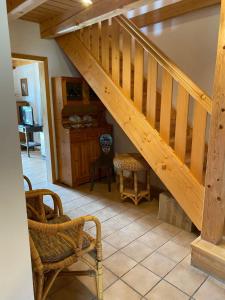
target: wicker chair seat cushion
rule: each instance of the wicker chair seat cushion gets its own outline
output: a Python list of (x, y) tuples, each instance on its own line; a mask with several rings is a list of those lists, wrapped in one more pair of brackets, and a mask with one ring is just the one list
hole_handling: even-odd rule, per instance
[[(36, 248), (38, 252), (43, 263), (52, 263), (61, 261), (67, 258), (72, 255), (76, 254), (76, 249), (74, 249), (70, 243), (57, 234), (55, 235), (51, 235), (44, 233), (32, 230), (30, 230), (30, 233)], [(74, 240), (73, 241), (77, 246), (80, 242), (79, 239), (80, 235), (82, 239), (82, 249), (87, 248), (90, 244), (91, 239), (89, 235), (84, 232), (80, 225), (61, 233)], [(53, 224), (57, 224), (66, 222), (70, 221), (70, 217), (63, 215), (48, 221), (48, 223)]]
[(136, 172), (145, 170), (149, 167), (148, 166), (146, 162), (140, 154), (136, 153), (130, 153), (126, 154), (119, 154), (114, 158), (113, 163), (116, 169)]

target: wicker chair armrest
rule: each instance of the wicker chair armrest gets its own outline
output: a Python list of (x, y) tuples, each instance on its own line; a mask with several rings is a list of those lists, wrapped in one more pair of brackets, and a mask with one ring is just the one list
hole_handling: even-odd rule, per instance
[(32, 185), (30, 180), (27, 176), (23, 175), (23, 177), (26, 182), (28, 186), (30, 192), (32, 189)]
[(28, 225), (29, 229), (30, 229), (44, 233), (48, 235), (56, 234), (60, 232), (64, 232), (66, 230), (73, 229), (75, 226), (83, 224), (86, 222), (90, 222), (91, 221), (95, 223), (96, 227), (96, 240), (101, 240), (101, 224), (97, 217), (91, 216), (82, 216), (66, 222), (65, 223), (53, 224), (43, 223), (31, 220), (28, 219)]
[(26, 191), (25, 193), (26, 199), (37, 199), (37, 201), (40, 201), (40, 197), (43, 198), (43, 196), (51, 196), (52, 200), (53, 200), (54, 208), (54, 212), (57, 214), (58, 211), (59, 215), (63, 215), (63, 210), (62, 203), (60, 198), (57, 194), (50, 190), (46, 189), (35, 189), (37, 190)]

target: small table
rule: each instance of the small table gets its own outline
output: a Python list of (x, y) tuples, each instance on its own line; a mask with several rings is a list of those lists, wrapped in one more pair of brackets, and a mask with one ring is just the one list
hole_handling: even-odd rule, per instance
[(33, 126), (20, 124), (19, 126), (18, 124), (18, 131), (25, 134), (25, 143), (23, 142), (20, 143), (20, 145), (26, 147), (27, 151), (27, 154), (29, 158), (30, 156), (29, 149), (32, 148), (39, 146), (41, 146), (41, 144), (37, 142), (34, 142), (32, 138), (32, 140), (30, 140), (30, 134), (34, 133), (35, 132), (42, 132), (43, 130), (43, 126), (39, 125), (35, 125)]

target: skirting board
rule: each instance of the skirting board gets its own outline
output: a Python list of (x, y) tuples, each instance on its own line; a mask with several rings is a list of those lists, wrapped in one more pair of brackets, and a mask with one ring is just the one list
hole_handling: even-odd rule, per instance
[(214, 276), (220, 279), (225, 280), (225, 241), (218, 245), (215, 245), (202, 239), (200, 237), (193, 241), (191, 245), (192, 249), (191, 261), (192, 265), (204, 271), (209, 273)]

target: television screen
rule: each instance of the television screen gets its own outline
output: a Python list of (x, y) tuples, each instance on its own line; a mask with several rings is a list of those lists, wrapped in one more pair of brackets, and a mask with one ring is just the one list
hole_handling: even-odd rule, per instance
[(28, 125), (33, 126), (34, 124), (33, 114), (33, 110), (31, 106), (21, 106), (20, 109), (20, 114), (21, 120), (23, 125)]

